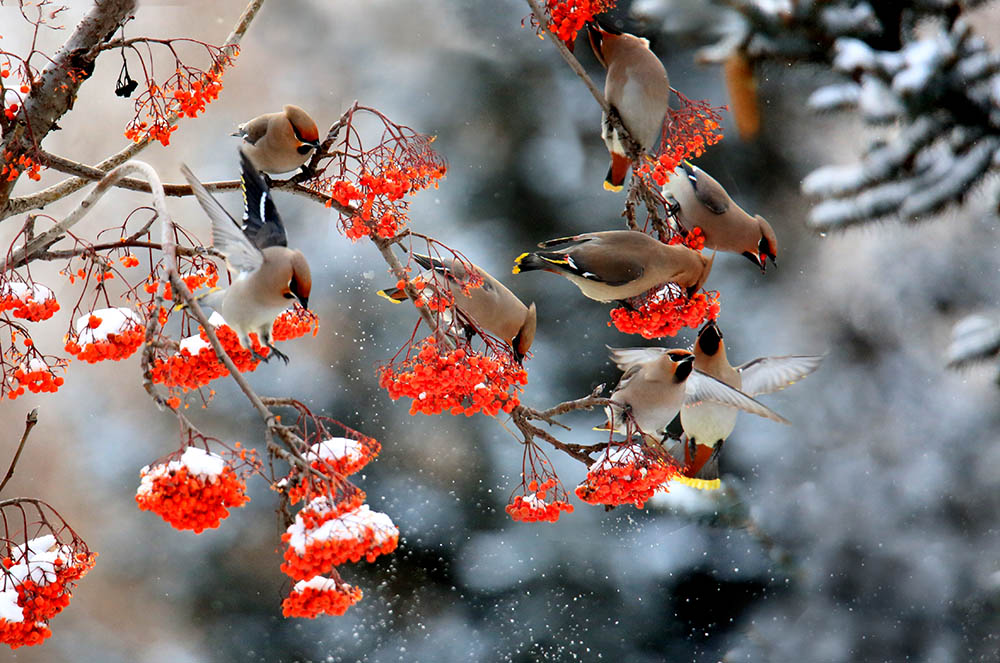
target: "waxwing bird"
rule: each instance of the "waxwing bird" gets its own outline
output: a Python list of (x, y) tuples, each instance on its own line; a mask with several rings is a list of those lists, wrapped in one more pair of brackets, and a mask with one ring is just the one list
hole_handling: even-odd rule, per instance
[(297, 106), (289, 104), (280, 112), (261, 115), (241, 124), (233, 135), (242, 137), (244, 142), (242, 146), (257, 170), (272, 174), (288, 172), (302, 167), (320, 145), (318, 129), (316, 124), (306, 111)]
[[(823, 356), (789, 356), (758, 358), (737, 367), (732, 366), (727, 359), (722, 333), (715, 321), (709, 321), (701, 329), (694, 347), (694, 365), (696, 369), (750, 396), (755, 396), (783, 389), (815, 371), (822, 361)], [(669, 452), (685, 466), (684, 474), (677, 480), (697, 488), (712, 489), (719, 487), (718, 461), (724, 443), (735, 427), (738, 410), (729, 406), (708, 402), (686, 405), (680, 410), (680, 422), (685, 435)]]
[(213, 246), (225, 256), (228, 269), (236, 276), (228, 289), (209, 294), (205, 302), (220, 312), (226, 322), (237, 334), (241, 344), (252, 352), (255, 358), (268, 361), (254, 351), (248, 333), (255, 332), (262, 343), (287, 364), (288, 357), (275, 348), (270, 338), (274, 319), (296, 300), (307, 309), (311, 285), (311, 275), (308, 263), (300, 251), (287, 248), (285, 229), (272, 199), (268, 185), (241, 149), (242, 178), (244, 198), (244, 226), (240, 225), (204, 187), (187, 166), (182, 165), (181, 170), (202, 207), (212, 222)]
[(610, 357), (624, 373), (610, 397), (614, 404), (606, 409), (608, 420), (599, 430), (627, 431), (627, 421), (631, 419), (647, 439), (659, 443), (666, 428), (685, 405), (706, 402), (719, 403), (746, 410), (760, 416), (787, 423), (784, 418), (739, 390), (695, 369), (695, 355), (690, 350), (657, 348), (609, 348)]
[[(533, 342), (537, 321), (535, 304), (526, 305), (511, 291), (482, 268), (457, 258), (441, 259), (414, 253), (413, 258), (427, 270), (421, 277), (426, 283), (439, 283), (443, 280), (454, 299), (454, 305), (460, 314), (459, 323), (469, 339), (479, 328), (509, 343), (518, 362), (522, 363)], [(393, 302), (400, 302), (408, 298), (403, 288), (392, 287), (377, 293)], [(428, 297), (436, 293), (428, 285), (424, 291)]]
[[(649, 48), (648, 40), (629, 34), (605, 29), (595, 23), (588, 23), (588, 36), (596, 58), (606, 69), (605, 97), (611, 109), (619, 118), (633, 140), (647, 151), (655, 147), (668, 110), (670, 89), (667, 73), (661, 61)], [(621, 190), (630, 165), (629, 159), (622, 139), (614, 128), (607, 114), (602, 114), (602, 137), (611, 155), (611, 163), (603, 188), (613, 191)]]
[(699, 226), (704, 234), (706, 248), (738, 253), (748, 258), (764, 272), (767, 257), (775, 264), (778, 250), (777, 238), (770, 224), (761, 215), (751, 216), (732, 200), (723, 187), (705, 171), (684, 160), (675, 170), (663, 190), (665, 196), (672, 197), (676, 203), (674, 210), (677, 221), (687, 232)]
[(670, 282), (676, 283), (690, 294), (701, 288), (711, 271), (712, 261), (698, 252), (681, 245), (667, 245), (642, 232), (629, 230), (588, 233), (541, 242), (538, 247), (549, 250), (521, 254), (515, 261), (513, 273), (535, 270), (544, 270), (564, 276), (575, 284), (586, 297), (603, 302), (623, 300), (640, 295), (654, 287)]

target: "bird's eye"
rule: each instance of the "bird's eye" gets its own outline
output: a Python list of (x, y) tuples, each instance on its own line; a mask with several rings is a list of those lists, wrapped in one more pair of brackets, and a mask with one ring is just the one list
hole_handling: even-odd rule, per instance
[(302, 155), (308, 154), (314, 148), (310, 145), (304, 144), (297, 147), (297, 152)]
[(668, 352), (668, 355), (671, 360), (676, 362), (685, 359), (690, 356), (688, 352)]

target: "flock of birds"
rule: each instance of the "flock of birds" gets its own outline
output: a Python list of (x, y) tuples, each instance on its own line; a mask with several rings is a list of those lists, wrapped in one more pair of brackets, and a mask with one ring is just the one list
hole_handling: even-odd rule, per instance
[[(785, 388), (818, 368), (823, 356), (791, 356), (759, 358), (737, 367), (729, 364), (720, 327), (711, 320), (700, 330), (693, 349), (610, 348), (610, 357), (624, 374), (610, 396), (607, 422), (600, 429), (640, 434), (645, 443), (669, 453), (683, 467), (679, 481), (708, 490), (719, 487), (718, 457), (734, 427), (739, 409), (780, 422), (788, 422), (753, 397)], [(282, 112), (261, 115), (239, 126), (241, 175), (244, 198), (242, 224), (230, 215), (185, 165), (181, 169), (212, 224), (213, 246), (224, 255), (233, 279), (231, 287), (207, 294), (202, 301), (218, 311), (256, 358), (266, 361), (271, 355), (289, 361), (271, 342), (272, 321), (295, 300), (307, 309), (311, 285), (310, 267), (302, 252), (288, 247), (286, 232), (263, 173), (281, 173), (302, 168), (320, 145), (316, 122), (300, 107), (286, 104)], [(540, 270), (563, 276), (576, 285), (585, 297), (602, 302), (623, 302), (671, 282), (692, 294), (703, 286), (715, 260), (683, 245), (667, 245), (640, 231), (614, 230), (588, 233), (541, 242), (538, 250), (517, 257), (512, 273)], [(610, 107), (634, 141), (647, 151), (655, 146), (667, 114), (670, 89), (666, 71), (645, 39), (590, 23), (587, 36), (597, 58), (607, 70), (605, 94)], [(677, 168), (664, 188), (678, 231), (684, 234), (699, 227), (708, 249), (743, 254), (764, 272), (767, 260), (776, 261), (778, 247), (775, 233), (764, 217), (747, 214), (712, 176), (686, 161)], [(413, 259), (426, 270), (424, 283), (443, 283), (451, 293), (456, 314), (443, 322), (450, 333), (471, 336), (480, 330), (507, 342), (520, 363), (533, 345), (537, 322), (535, 305), (526, 306), (514, 293), (482, 268), (457, 258), (445, 259), (416, 254)], [(602, 119), (602, 136), (612, 157), (604, 188), (620, 191), (630, 165), (623, 142), (606, 113)], [(268, 357), (257, 355), (248, 339), (252, 332), (272, 351)], [(408, 297), (402, 288), (388, 288), (378, 293), (397, 303)]]

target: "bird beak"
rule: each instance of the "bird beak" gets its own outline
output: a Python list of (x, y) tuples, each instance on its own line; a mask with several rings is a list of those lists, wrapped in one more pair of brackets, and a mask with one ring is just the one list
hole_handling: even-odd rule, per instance
[(233, 132), (230, 135), (235, 137), (242, 136), (242, 133), (238, 130)]
[(319, 149), (319, 148), (321, 144), (319, 140), (314, 140), (316, 141), (309, 141), (305, 143), (305, 144), (317, 149)]
[(306, 296), (297, 296), (298, 300), (300, 304), (301, 304), (303, 308), (308, 310), (308, 297)]

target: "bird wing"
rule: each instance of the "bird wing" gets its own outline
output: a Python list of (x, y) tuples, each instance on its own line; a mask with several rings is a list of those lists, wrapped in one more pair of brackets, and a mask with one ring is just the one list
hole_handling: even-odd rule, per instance
[(266, 134), (269, 121), (268, 117), (264, 116), (260, 116), (243, 124), (238, 127), (237, 134), (241, 136), (245, 141), (251, 144), (256, 144), (258, 140)]
[(242, 230), (259, 250), (272, 246), (287, 246), (287, 238), (286, 231), (273, 199), (269, 186), (260, 173), (251, 162), (244, 151), (240, 149), (241, 169), (241, 185), (244, 203)]
[(659, 358), (667, 351), (665, 348), (651, 347), (615, 348), (606, 345), (609, 352), (609, 356), (619, 369), (625, 371), (634, 366), (644, 364)]
[(741, 372), (742, 384), (742, 390), (747, 394), (752, 396), (769, 393), (783, 389), (787, 387), (808, 375), (818, 368), (824, 357), (822, 354), (813, 356), (786, 356), (757, 358), (736, 368)]
[(685, 382), (685, 407), (697, 404), (705, 401), (709, 401), (738, 408), (756, 415), (782, 423), (790, 423), (785, 418), (743, 392), (727, 385), (719, 380), (700, 371), (694, 370)]
[(638, 374), (642, 367), (641, 363), (631, 366), (626, 369), (612, 393), (611, 397), (613, 400), (614, 394), (624, 389), (631, 380)]
[(224, 255), (230, 270), (242, 273), (256, 271), (263, 263), (263, 255), (260, 250), (252, 244), (237, 222), (205, 188), (186, 165), (181, 164), (181, 171), (191, 187), (195, 196), (212, 223), (213, 246)]
[(644, 274), (644, 265), (631, 254), (623, 251), (609, 251), (599, 243), (585, 242), (572, 247), (562, 252), (536, 252), (535, 255), (550, 263), (558, 266), (566, 271), (586, 279), (614, 286), (625, 285), (638, 279)]
[(703, 206), (713, 213), (719, 215), (723, 214), (729, 209), (730, 203), (729, 198), (719, 184), (702, 171), (700, 176), (698, 171), (688, 163), (682, 162), (682, 166), (690, 182), (696, 197)]

